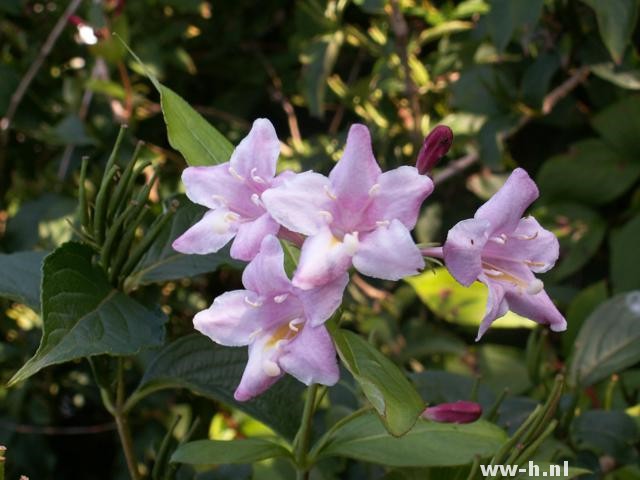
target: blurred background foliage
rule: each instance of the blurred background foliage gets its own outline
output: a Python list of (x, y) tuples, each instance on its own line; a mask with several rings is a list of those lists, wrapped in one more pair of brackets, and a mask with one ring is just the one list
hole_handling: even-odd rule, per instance
[[(475, 395), (487, 408), (508, 388), (497, 422), (512, 431), (546, 394), (555, 372), (568, 371), (571, 387), (563, 399), (562, 425), (538, 455), (541, 462), (565, 459), (593, 471), (592, 478), (640, 479), (638, 464), (640, 372), (640, 182), (640, 68), (637, 0), (328, 0), (275, 1), (129, 0), (43, 1), (1, 0), (0, 13), (0, 252), (49, 251), (71, 238), (81, 157), (90, 156), (88, 188), (94, 192), (120, 124), (128, 124), (124, 148), (131, 153), (137, 140), (145, 141), (141, 155), (159, 169), (160, 177), (150, 196), (157, 205), (181, 191), (182, 157), (169, 147), (158, 96), (141, 68), (111, 34), (113, 30), (135, 50), (155, 76), (180, 95), (235, 144), (257, 116), (272, 119), (282, 141), (281, 168), (328, 170), (339, 155), (350, 123), (363, 122), (372, 130), (376, 155), (384, 168), (413, 163), (424, 135), (439, 122), (451, 126), (456, 136), (452, 150), (435, 171), (436, 190), (426, 203), (415, 234), (418, 242), (442, 242), (449, 227), (473, 213), (504, 181), (510, 169), (521, 165), (537, 180), (542, 194), (532, 213), (561, 238), (561, 258), (556, 268), (544, 277), (547, 289), (568, 318), (569, 331), (553, 335), (510, 313), (477, 344), (472, 341), (484, 307), (485, 290), (480, 285), (464, 290), (440, 267), (397, 285), (357, 278), (349, 287), (346, 314), (350, 326), (368, 336), (384, 353), (409, 371), (426, 402), (450, 401)], [(111, 418), (103, 409), (87, 361), (50, 367), (16, 388), (0, 387), (0, 443), (10, 446), (7, 478), (103, 479), (128, 477)], [(167, 429), (179, 440), (194, 417), (200, 419), (197, 438), (231, 439), (268, 433), (267, 427), (237, 411), (183, 390), (170, 390), (146, 398), (132, 419), (141, 472), (150, 473)], [(191, 317), (221, 292), (239, 287), (240, 273), (232, 264), (194, 278), (156, 284), (149, 278), (135, 294), (143, 301), (158, 302), (169, 317), (168, 336), (172, 340), (191, 332)], [(41, 336), (39, 315), (22, 303), (0, 300), (0, 374), (3, 385), (35, 350)], [(436, 471), (393, 470), (345, 461), (328, 461), (313, 472), (313, 478), (445, 478)], [(223, 467), (197, 474), (199, 478), (289, 478), (286, 465), (266, 461), (249, 466)], [(332, 410), (354, 406), (353, 383), (346, 372), (340, 385), (331, 391)], [(153, 355), (148, 352), (127, 367), (132, 389)], [(15, 94), (29, 69), (41, 62), (22, 97)], [(193, 478), (193, 470), (182, 466), (177, 478)], [(74, 10), (68, 21), (58, 22), (68, 7)], [(51, 43), (50, 34), (57, 24), (63, 28)], [(1, 281), (28, 282), (29, 276)]]

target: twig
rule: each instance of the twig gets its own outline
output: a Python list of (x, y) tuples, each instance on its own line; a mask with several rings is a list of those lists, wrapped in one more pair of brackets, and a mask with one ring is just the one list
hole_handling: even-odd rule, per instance
[(389, 292), (379, 289), (371, 285), (364, 280), (361, 276), (356, 273), (352, 274), (352, 280), (355, 285), (366, 295), (371, 298), (378, 300), (384, 300), (390, 297)]
[[(577, 70), (565, 81), (546, 95), (543, 101), (541, 115), (548, 115), (559, 102), (588, 77), (590, 70), (588, 66), (583, 66)], [(471, 153), (453, 161), (446, 167), (436, 173), (433, 180), (436, 185), (440, 184), (471, 166), (479, 160), (479, 153)], [(518, 124), (504, 136), (507, 138), (512, 136), (540, 114), (533, 112), (523, 116)]]
[(421, 124), (422, 115), (419, 99), (419, 92), (411, 76), (408, 53), (408, 37), (409, 29), (406, 21), (402, 13), (397, 0), (391, 0), (391, 25), (395, 35), (397, 51), (404, 71), (406, 94), (410, 103), (410, 108), (413, 114), (414, 132), (415, 141), (419, 143), (422, 139)]
[(0, 421), (0, 428), (4, 430), (25, 434), (49, 435), (53, 436), (72, 435), (85, 435), (102, 433), (115, 430), (117, 425), (113, 422), (110, 422), (101, 424), (85, 426), (73, 426), (65, 427), (47, 426), (20, 424), (11, 422)]

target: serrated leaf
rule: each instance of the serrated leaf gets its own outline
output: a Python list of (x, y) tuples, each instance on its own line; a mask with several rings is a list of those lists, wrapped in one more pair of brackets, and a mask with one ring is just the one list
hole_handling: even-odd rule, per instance
[(601, 38), (615, 61), (619, 63), (630, 40), (638, 17), (638, 4), (637, 0), (582, 0), (595, 11)]
[(230, 464), (249, 463), (270, 458), (282, 457), (290, 454), (284, 447), (269, 440), (258, 438), (249, 438), (238, 440), (229, 441), (201, 440), (190, 442), (180, 446), (172, 455), (171, 462), (193, 464), (193, 465)]
[(0, 254), (0, 297), (4, 297), (27, 305), (37, 311), (40, 309), (40, 287), (42, 275), (41, 273), (42, 263), (48, 252), (18, 252), (10, 254)]
[(171, 247), (174, 240), (203, 217), (206, 208), (193, 204), (183, 195), (179, 199), (180, 204), (170, 222), (165, 225), (127, 280), (127, 287), (133, 287), (183, 278), (190, 277), (208, 272), (213, 272), (223, 264), (227, 264), (235, 266), (240, 266), (239, 262), (231, 260), (226, 249), (213, 254), (203, 255), (187, 255), (176, 251)]
[(89, 247), (69, 241), (45, 258), (43, 267), (42, 300), (43, 334), (37, 353), (9, 380), (11, 385), (28, 378), (47, 366), (85, 357), (103, 354), (116, 355), (133, 355), (145, 348), (160, 345), (164, 342), (164, 315), (151, 311), (112, 287), (101, 269), (92, 263), (93, 252)]
[(288, 438), (293, 438), (298, 428), (302, 410), (301, 395), (304, 386), (287, 375), (262, 395), (248, 402), (237, 402), (232, 396), (238, 384), (247, 361), (247, 353), (245, 348), (224, 347), (216, 344), (203, 335), (193, 334), (181, 338), (164, 347), (146, 370), (139, 386), (132, 396), (134, 402), (155, 391), (170, 388), (186, 388), (198, 394), (232, 405), (268, 425)]
[(618, 295), (600, 305), (587, 319), (581, 328), (575, 343), (574, 355), (571, 360), (570, 373), (570, 380), (574, 385), (589, 386), (640, 361), (640, 291), (635, 291), (624, 294)]
[(360, 385), (365, 395), (380, 416), (386, 429), (394, 436), (401, 436), (410, 430), (425, 407), (424, 402), (412, 384), (398, 367), (370, 344), (355, 333), (349, 331), (332, 328), (331, 334), (341, 359)]
[(420, 418), (410, 431), (400, 438), (395, 438), (388, 433), (378, 418), (372, 414), (366, 414), (355, 418), (340, 428), (320, 453), (319, 457), (338, 456), (395, 467), (427, 467), (464, 465), (472, 462), (477, 454), (484, 459), (494, 454), (507, 439), (506, 433), (497, 426), (482, 420), (464, 425), (429, 422)]

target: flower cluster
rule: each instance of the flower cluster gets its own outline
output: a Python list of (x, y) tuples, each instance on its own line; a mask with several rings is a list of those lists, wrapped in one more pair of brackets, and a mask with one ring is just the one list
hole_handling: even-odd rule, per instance
[[(188, 167), (182, 177), (189, 199), (209, 209), (202, 219), (174, 241), (173, 248), (184, 253), (205, 254), (215, 252), (232, 240), (231, 257), (249, 262), (242, 277), (245, 290), (230, 291), (216, 298), (211, 307), (195, 315), (194, 327), (221, 345), (249, 347), (249, 360), (234, 398), (243, 402), (265, 391), (287, 372), (306, 384), (335, 385), (339, 375), (334, 346), (324, 323), (340, 305), (351, 267), (367, 276), (395, 281), (423, 270), (425, 256), (443, 257), (453, 276), (466, 286), (477, 280), (488, 285), (490, 293), (487, 311), (479, 335), (509, 309), (561, 331), (566, 323), (543, 290), (543, 284), (532, 273), (549, 270), (559, 255), (557, 239), (530, 217), (521, 219), (524, 209), (538, 196), (537, 188), (524, 170), (516, 169), (503, 188), (473, 217), (454, 226), (442, 248), (419, 249), (409, 232), (414, 228), (422, 204), (435, 188), (427, 174), (448, 150), (453, 136), (447, 127), (439, 126), (428, 136), (418, 156), (417, 167), (403, 166), (383, 173), (374, 157), (369, 131), (364, 125), (351, 126), (343, 155), (327, 176), (311, 171), (296, 173), (288, 171), (275, 175), (280, 146), (274, 127), (265, 119), (258, 119), (225, 164), (209, 167)], [(300, 246), (300, 260), (291, 280), (285, 274), (283, 250), (279, 238)]]

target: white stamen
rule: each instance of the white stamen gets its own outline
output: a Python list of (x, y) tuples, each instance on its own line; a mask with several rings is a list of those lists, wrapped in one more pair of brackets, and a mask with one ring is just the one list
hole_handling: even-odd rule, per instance
[(380, 227), (385, 227), (390, 225), (390, 221), (388, 220), (384, 220), (380, 221), (376, 221), (376, 225)]
[(380, 184), (376, 183), (370, 189), (368, 193), (369, 196), (372, 197), (377, 196), (379, 193), (381, 188)]
[(497, 276), (501, 276), (504, 274), (501, 271), (493, 269), (485, 268), (484, 271), (484, 273), (490, 276), (497, 277)]
[(304, 320), (299, 318), (295, 318), (289, 322), (289, 329), (295, 332), (299, 332), (299, 328), (296, 326), (304, 323)]
[(248, 338), (249, 342), (252, 342), (263, 330), (262, 328), (258, 328), (258, 329), (254, 331), (250, 334)]
[(217, 216), (213, 219), (212, 228), (213, 232), (220, 235), (228, 233), (230, 227), (225, 214), (225, 216), (221, 217)]
[(253, 181), (257, 183), (264, 184), (265, 182), (265, 180), (261, 177), (257, 175), (256, 176), (257, 167), (255, 167), (251, 170), (250, 174)]
[(513, 236), (516, 238), (522, 240), (532, 240), (536, 239), (538, 235), (538, 231), (536, 231), (531, 235), (519, 235)]
[(280, 304), (282, 303), (288, 298), (289, 294), (287, 293), (286, 293), (274, 297), (273, 299), (275, 303)]
[(504, 244), (506, 243), (507, 237), (505, 234), (500, 234), (499, 236), (495, 236), (490, 238), (490, 240), (496, 243), (500, 244)]
[(319, 213), (318, 214), (322, 216), (326, 219), (327, 223), (332, 223), (333, 221), (333, 216), (330, 211), (322, 210), (317, 212)]
[(351, 234), (346, 234), (343, 239), (343, 243), (345, 247), (348, 254), (353, 256), (357, 252), (359, 244), (358, 236), (358, 232), (354, 232)]
[(244, 299), (245, 303), (255, 308), (257, 308), (263, 305), (263, 301), (262, 300), (258, 298), (257, 300), (253, 301), (247, 296), (245, 296)]
[(225, 222), (230, 223), (238, 221), (240, 218), (241, 217), (237, 214), (233, 212), (229, 212), (225, 214), (224, 217)]
[(225, 206), (229, 204), (228, 203), (227, 199), (223, 196), (214, 194), (215, 195), (211, 195), (211, 198), (221, 206)]
[(541, 292), (544, 288), (544, 283), (540, 280), (536, 278), (533, 280), (528, 284), (526, 289), (526, 293), (531, 295), (535, 295)]
[(333, 193), (328, 185), (324, 185), (324, 190), (327, 196), (332, 200), (337, 200), (337, 196)]
[(264, 360), (262, 366), (264, 372), (267, 376), (271, 377), (275, 377), (280, 375), (281, 371), (280, 367), (274, 362), (270, 360)]
[(240, 181), (242, 182), (245, 180), (233, 167), (229, 166), (228, 170), (230, 174)]
[(256, 206), (260, 207), (264, 207), (264, 205), (260, 198), (260, 197), (257, 193), (253, 193), (251, 196), (251, 200)]

